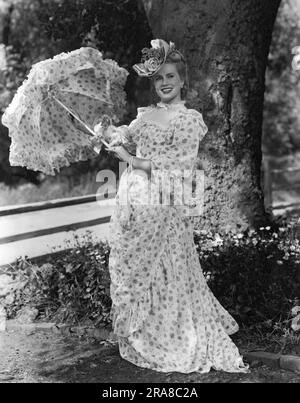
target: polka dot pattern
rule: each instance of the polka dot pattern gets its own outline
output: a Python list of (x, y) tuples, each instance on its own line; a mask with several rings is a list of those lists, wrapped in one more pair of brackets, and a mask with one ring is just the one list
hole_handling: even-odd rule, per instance
[[(114, 332), (118, 336), (120, 356), (139, 367), (151, 369), (161, 372), (174, 372), (189, 373), (197, 371), (202, 373), (207, 372), (212, 368), (230, 372), (248, 372), (248, 367), (244, 364), (237, 348), (229, 336), (238, 330), (238, 325), (231, 315), (222, 307), (209, 288), (203, 275), (193, 238), (193, 218), (182, 216), (176, 206), (149, 205), (138, 202), (147, 188), (145, 178), (136, 172), (125, 171), (122, 175), (116, 201), (116, 208), (112, 216), (110, 226), (110, 243), (111, 249), (109, 263), (112, 305), (111, 314)], [(197, 154), (199, 142), (207, 131), (201, 115), (196, 111), (183, 108), (166, 128), (147, 120), (147, 111), (154, 107), (139, 109), (137, 118), (132, 122), (126, 135), (119, 139), (125, 146), (136, 147), (137, 156), (151, 159), (154, 165), (162, 169), (170, 169), (179, 165), (188, 169), (193, 167)], [(129, 187), (129, 204), (125, 204), (122, 197)]]
[(78, 116), (90, 127), (94, 127), (94, 123), (102, 114), (107, 114), (115, 121), (123, 114), (125, 106), (125, 96), (124, 87), (128, 73), (125, 69), (119, 67), (115, 61), (102, 59), (102, 54), (96, 49), (85, 47), (69, 53), (63, 53), (47, 60), (38, 63), (33, 66), (26, 80), (18, 90), (11, 103), (2, 117), (2, 123), (9, 128), (9, 134), (12, 140), (10, 148), (9, 161), (11, 165), (20, 165), (36, 171), (40, 171), (53, 176), (61, 167), (70, 165), (70, 163), (95, 157), (95, 152), (91, 143), (91, 134), (50, 96), (49, 88), (55, 93), (56, 98), (60, 101)]

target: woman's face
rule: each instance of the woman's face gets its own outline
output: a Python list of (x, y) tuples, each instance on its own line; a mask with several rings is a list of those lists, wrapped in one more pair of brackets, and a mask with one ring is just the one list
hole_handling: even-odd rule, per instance
[(153, 81), (157, 95), (159, 96), (162, 102), (167, 103), (171, 103), (176, 102), (181, 100), (181, 89), (183, 86), (184, 82), (181, 78), (174, 63), (165, 63), (153, 77)]

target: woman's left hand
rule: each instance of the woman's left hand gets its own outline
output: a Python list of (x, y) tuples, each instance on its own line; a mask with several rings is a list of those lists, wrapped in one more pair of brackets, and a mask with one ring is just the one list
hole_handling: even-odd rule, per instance
[(108, 150), (113, 152), (116, 153), (117, 157), (122, 160), (126, 162), (130, 162), (129, 161), (131, 154), (122, 146), (112, 146), (111, 148), (110, 146)]

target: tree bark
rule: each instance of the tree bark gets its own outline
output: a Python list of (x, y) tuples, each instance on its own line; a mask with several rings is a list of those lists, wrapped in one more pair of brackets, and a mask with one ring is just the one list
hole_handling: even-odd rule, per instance
[(9, 43), (10, 26), (11, 20), (11, 15), (13, 11), (14, 7), (13, 3), (9, 0), (4, 1), (0, 0), (0, 43), (5, 45), (6, 47)]
[(278, 9), (281, 0), (142, 0), (154, 38), (160, 38), (173, 42), (185, 55), (188, 60), (190, 88), (187, 100), (189, 106), (202, 112), (209, 131), (201, 144), (199, 155), (199, 165), (205, 172), (204, 213), (198, 224), (205, 229), (213, 228), (220, 232), (227, 230), (244, 230), (269, 223), (271, 218), (264, 209), (264, 196), (261, 187), (261, 167), (262, 159), (261, 144), (263, 108), (265, 84), (265, 73), (272, 32)]

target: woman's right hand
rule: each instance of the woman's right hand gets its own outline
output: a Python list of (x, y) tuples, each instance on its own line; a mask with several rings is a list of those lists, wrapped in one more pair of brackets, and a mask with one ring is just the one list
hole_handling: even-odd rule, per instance
[(95, 125), (94, 128), (95, 135), (98, 137), (103, 137), (104, 135), (105, 128), (104, 127), (100, 122), (99, 124)]
[(97, 153), (101, 153), (100, 152), (103, 146), (101, 139), (104, 139), (104, 134), (105, 130), (102, 124), (100, 123), (94, 126), (94, 131), (95, 135), (91, 138), (91, 144), (94, 149)]
[(123, 139), (126, 135), (128, 130), (128, 126), (124, 125), (118, 127), (110, 124), (107, 128), (99, 123), (94, 128), (95, 136), (91, 139), (92, 145), (97, 149), (94, 151), (100, 152), (101, 148), (102, 148), (103, 144), (101, 140), (102, 139), (109, 143), (109, 147), (114, 147), (123, 145)]

